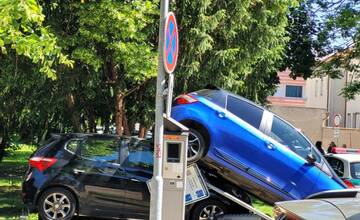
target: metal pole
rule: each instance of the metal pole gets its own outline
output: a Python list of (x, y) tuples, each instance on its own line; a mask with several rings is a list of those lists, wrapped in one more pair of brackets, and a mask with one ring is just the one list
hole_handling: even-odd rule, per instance
[(171, 115), (172, 99), (173, 95), (174, 79), (174, 75), (172, 72), (170, 75), (169, 73), (168, 86), (167, 102), (166, 109), (166, 114), (169, 118)]
[(162, 220), (162, 211), (163, 189), (162, 165), (163, 143), (163, 136), (164, 126), (163, 122), (164, 104), (163, 94), (165, 82), (165, 72), (163, 62), (164, 31), (165, 21), (165, 17), (168, 13), (169, 0), (161, 0), (160, 13), (159, 35), (158, 52), (159, 53), (158, 60), (158, 74), (157, 78), (156, 101), (155, 123), (154, 152), (154, 160), (153, 177), (151, 181), (151, 190), (150, 213), (150, 220)]

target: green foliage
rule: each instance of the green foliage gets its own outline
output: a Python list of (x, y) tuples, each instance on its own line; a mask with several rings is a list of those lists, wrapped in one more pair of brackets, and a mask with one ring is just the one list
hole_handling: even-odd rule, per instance
[(318, 0), (315, 9), (321, 16), (321, 21), (319, 25), (321, 29), (318, 38), (322, 46), (323, 51), (327, 54), (333, 54), (331, 57), (319, 62), (319, 67), (315, 74), (322, 75), (326, 74), (333, 78), (338, 78), (343, 77), (344, 72), (352, 73), (351, 81), (348, 84), (343, 90), (343, 95), (349, 99), (353, 99), (355, 95), (360, 94), (360, 67), (359, 63), (360, 57), (360, 11), (359, 2), (355, 0), (337, 1), (327, 0)]
[(176, 84), (178, 92), (191, 91), (201, 88), (210, 83), (214, 83), (219, 86), (241, 94), (258, 102), (265, 102), (266, 97), (274, 92), (277, 71), (284, 52), (284, 47), (288, 40), (284, 33), (287, 25), (287, 15), (289, 6), (295, 6), (296, 2), (291, 0), (285, 1), (222, 1), (218, 0), (186, 1), (178, 0), (176, 4), (176, 11), (178, 22), (180, 26), (180, 55), (179, 66), (176, 72)]
[(56, 78), (55, 69), (53, 68), (56, 63), (72, 66), (73, 62), (65, 55), (61, 52), (61, 48), (57, 46), (57, 40), (55, 36), (49, 32), (48, 28), (43, 26), (44, 16), (40, 7), (35, 0), (2, 0), (0, 3), (0, 47), (2, 53), (6, 54), (8, 50), (15, 50), (18, 55), (22, 55), (31, 59), (35, 63), (40, 64), (40, 71), (42, 72), (52, 79)]
[(290, 39), (286, 47), (286, 51), (283, 62), (283, 70), (287, 68), (291, 69), (291, 77), (295, 79), (298, 75), (305, 79), (311, 76), (313, 72), (312, 68), (315, 66), (315, 53), (318, 48), (318, 44), (314, 36), (316, 33), (316, 28), (315, 23), (312, 18), (310, 13), (310, 9), (306, 2), (302, 2), (299, 7), (293, 8), (290, 9), (290, 14), (288, 15), (288, 19), (289, 23), (287, 29), (287, 35)]
[[(159, 1), (142, 0), (126, 1), (101, 0), (97, 1), (64, 1), (58, 0), (48, 1), (2, 0), (1, 7), (0, 39), (4, 42), (2, 48), (7, 54), (0, 57), (0, 134), (8, 137), (17, 134), (29, 142), (37, 142), (44, 138), (51, 132), (95, 132), (97, 124), (105, 127), (105, 132), (109, 132), (109, 126), (115, 123), (132, 130), (136, 121), (148, 129), (153, 125), (154, 117), (155, 78), (157, 73), (157, 41), (159, 17)], [(295, 0), (276, 1), (270, 0), (248, 0), (244, 1), (202, 0), (196, 1), (180, 0), (170, 4), (177, 16), (180, 36), (180, 54), (178, 66), (175, 73), (176, 93), (192, 91), (202, 88), (208, 84), (214, 84), (242, 95), (260, 103), (266, 103), (266, 97), (274, 92), (278, 82), (276, 73), (281, 64), (284, 53), (284, 47), (289, 39), (286, 33), (288, 8), (297, 6)], [(38, 74), (39, 66), (51, 78), (57, 77), (57, 80), (51, 80), (43, 74)], [(74, 64), (71, 69), (59, 64)]]

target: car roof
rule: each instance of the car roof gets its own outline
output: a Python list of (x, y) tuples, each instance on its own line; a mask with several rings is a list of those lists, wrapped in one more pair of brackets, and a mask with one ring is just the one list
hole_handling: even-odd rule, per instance
[(116, 138), (121, 136), (111, 134), (107, 134), (89, 133), (52, 133), (51, 136), (53, 138), (75, 138), (92, 137), (97, 137), (101, 138), (110, 137)]
[(297, 215), (302, 218), (307, 219), (323, 219), (325, 216), (327, 220), (338, 219), (360, 219), (360, 198), (338, 198), (330, 199), (324, 198), (326, 199), (319, 199), (299, 200), (280, 202), (276, 203), (276, 205), (281, 207)]
[(360, 154), (329, 154), (325, 156), (327, 157), (331, 157), (346, 161), (351, 162), (360, 162)]
[(302, 219), (323, 219), (324, 215), (326, 215), (326, 219), (329, 220), (338, 220), (345, 219), (341, 212), (331, 204), (329, 202), (321, 200), (315, 199), (312, 199), (308, 200), (297, 200), (281, 202), (276, 203), (277, 206), (282, 208), (282, 209), (286, 210), (287, 213), (292, 213), (296, 215)]
[(215, 91), (219, 93), (221, 93), (225, 95), (230, 95), (240, 99), (246, 102), (250, 103), (255, 106), (259, 108), (264, 109), (264, 107), (244, 97), (228, 91), (213, 85), (207, 85), (205, 88), (194, 92), (197, 93), (198, 91), (205, 90), (210, 90)]
[(345, 215), (346, 219), (360, 219), (360, 199), (358, 198), (335, 198), (331, 199), (324, 199), (328, 202), (329, 202), (335, 206)]

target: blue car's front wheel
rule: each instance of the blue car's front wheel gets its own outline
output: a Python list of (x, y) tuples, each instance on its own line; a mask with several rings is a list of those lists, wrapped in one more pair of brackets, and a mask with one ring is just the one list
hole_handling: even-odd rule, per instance
[(188, 145), (188, 149), (187, 156), (188, 164), (194, 163), (201, 159), (205, 154), (207, 149), (205, 140), (201, 133), (191, 128), (189, 130)]

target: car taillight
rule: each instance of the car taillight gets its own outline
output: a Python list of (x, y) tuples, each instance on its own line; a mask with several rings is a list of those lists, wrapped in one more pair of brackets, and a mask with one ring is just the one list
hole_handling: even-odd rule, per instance
[(194, 97), (188, 94), (183, 94), (185, 95), (181, 95), (176, 98), (176, 104), (189, 104), (194, 103), (199, 101)]
[(354, 188), (356, 187), (352, 184), (350, 180), (346, 179), (345, 178), (344, 182), (347, 186), (349, 188)]
[(32, 167), (36, 168), (41, 172), (47, 169), (57, 162), (57, 159), (55, 158), (36, 157), (35, 157), (33, 157), (29, 159), (29, 165)]

